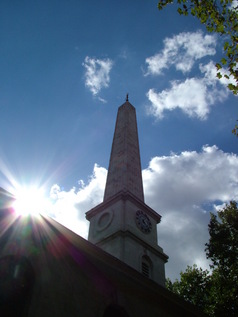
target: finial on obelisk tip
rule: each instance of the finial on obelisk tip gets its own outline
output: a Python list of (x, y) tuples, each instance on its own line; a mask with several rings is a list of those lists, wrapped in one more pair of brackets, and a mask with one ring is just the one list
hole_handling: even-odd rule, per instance
[(126, 102), (130, 101), (129, 100), (129, 94), (127, 92), (126, 97)]

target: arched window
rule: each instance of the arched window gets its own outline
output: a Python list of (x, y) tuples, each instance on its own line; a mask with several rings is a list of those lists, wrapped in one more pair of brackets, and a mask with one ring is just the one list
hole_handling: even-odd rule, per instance
[(30, 297), (32, 290), (34, 282), (34, 272), (32, 267), (29, 261), (24, 257), (19, 257), (11, 255), (0, 258), (0, 307), (1, 307), (0, 311), (1, 317), (11, 317), (16, 316), (23, 317), (27, 316), (27, 312), (29, 307)]
[(109, 305), (106, 309), (104, 313), (103, 317), (129, 317), (124, 308), (118, 305)]
[(149, 278), (151, 278), (152, 272), (152, 264), (150, 258), (148, 256), (144, 256), (142, 257), (141, 266), (141, 270), (142, 274)]

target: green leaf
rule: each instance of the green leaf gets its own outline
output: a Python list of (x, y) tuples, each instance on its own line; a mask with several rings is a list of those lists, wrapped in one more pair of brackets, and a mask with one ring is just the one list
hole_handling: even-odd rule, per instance
[(227, 50), (228, 46), (229, 48), (229, 43), (227, 42), (225, 42), (224, 45), (224, 50)]
[(222, 64), (225, 65), (227, 64), (227, 60), (224, 58), (222, 58), (221, 61)]
[(196, 11), (193, 7), (191, 10), (191, 13), (194, 17), (196, 15)]
[(234, 90), (237, 89), (236, 86), (230, 83), (229, 82), (228, 87), (230, 90)]
[(223, 24), (219, 24), (217, 27), (217, 29), (216, 29), (218, 33), (223, 33), (224, 31), (224, 25)]

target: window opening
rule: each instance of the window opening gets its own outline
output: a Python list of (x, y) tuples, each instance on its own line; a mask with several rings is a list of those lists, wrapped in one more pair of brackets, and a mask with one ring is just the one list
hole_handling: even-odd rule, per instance
[(147, 277), (151, 276), (150, 275), (149, 272), (150, 274), (149, 270), (150, 271), (148, 264), (144, 262), (142, 262), (142, 274), (146, 276)]
[(149, 257), (147, 256), (143, 256), (142, 258), (141, 267), (141, 271), (143, 275), (149, 278), (151, 278), (151, 261)]

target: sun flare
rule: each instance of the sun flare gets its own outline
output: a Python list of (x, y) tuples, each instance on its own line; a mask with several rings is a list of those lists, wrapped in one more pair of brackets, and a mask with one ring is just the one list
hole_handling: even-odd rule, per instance
[(13, 207), (18, 216), (37, 215), (41, 214), (39, 213), (44, 213), (47, 204), (47, 200), (44, 195), (44, 192), (42, 188), (32, 187), (25, 187), (18, 190), (15, 196), (16, 198)]

